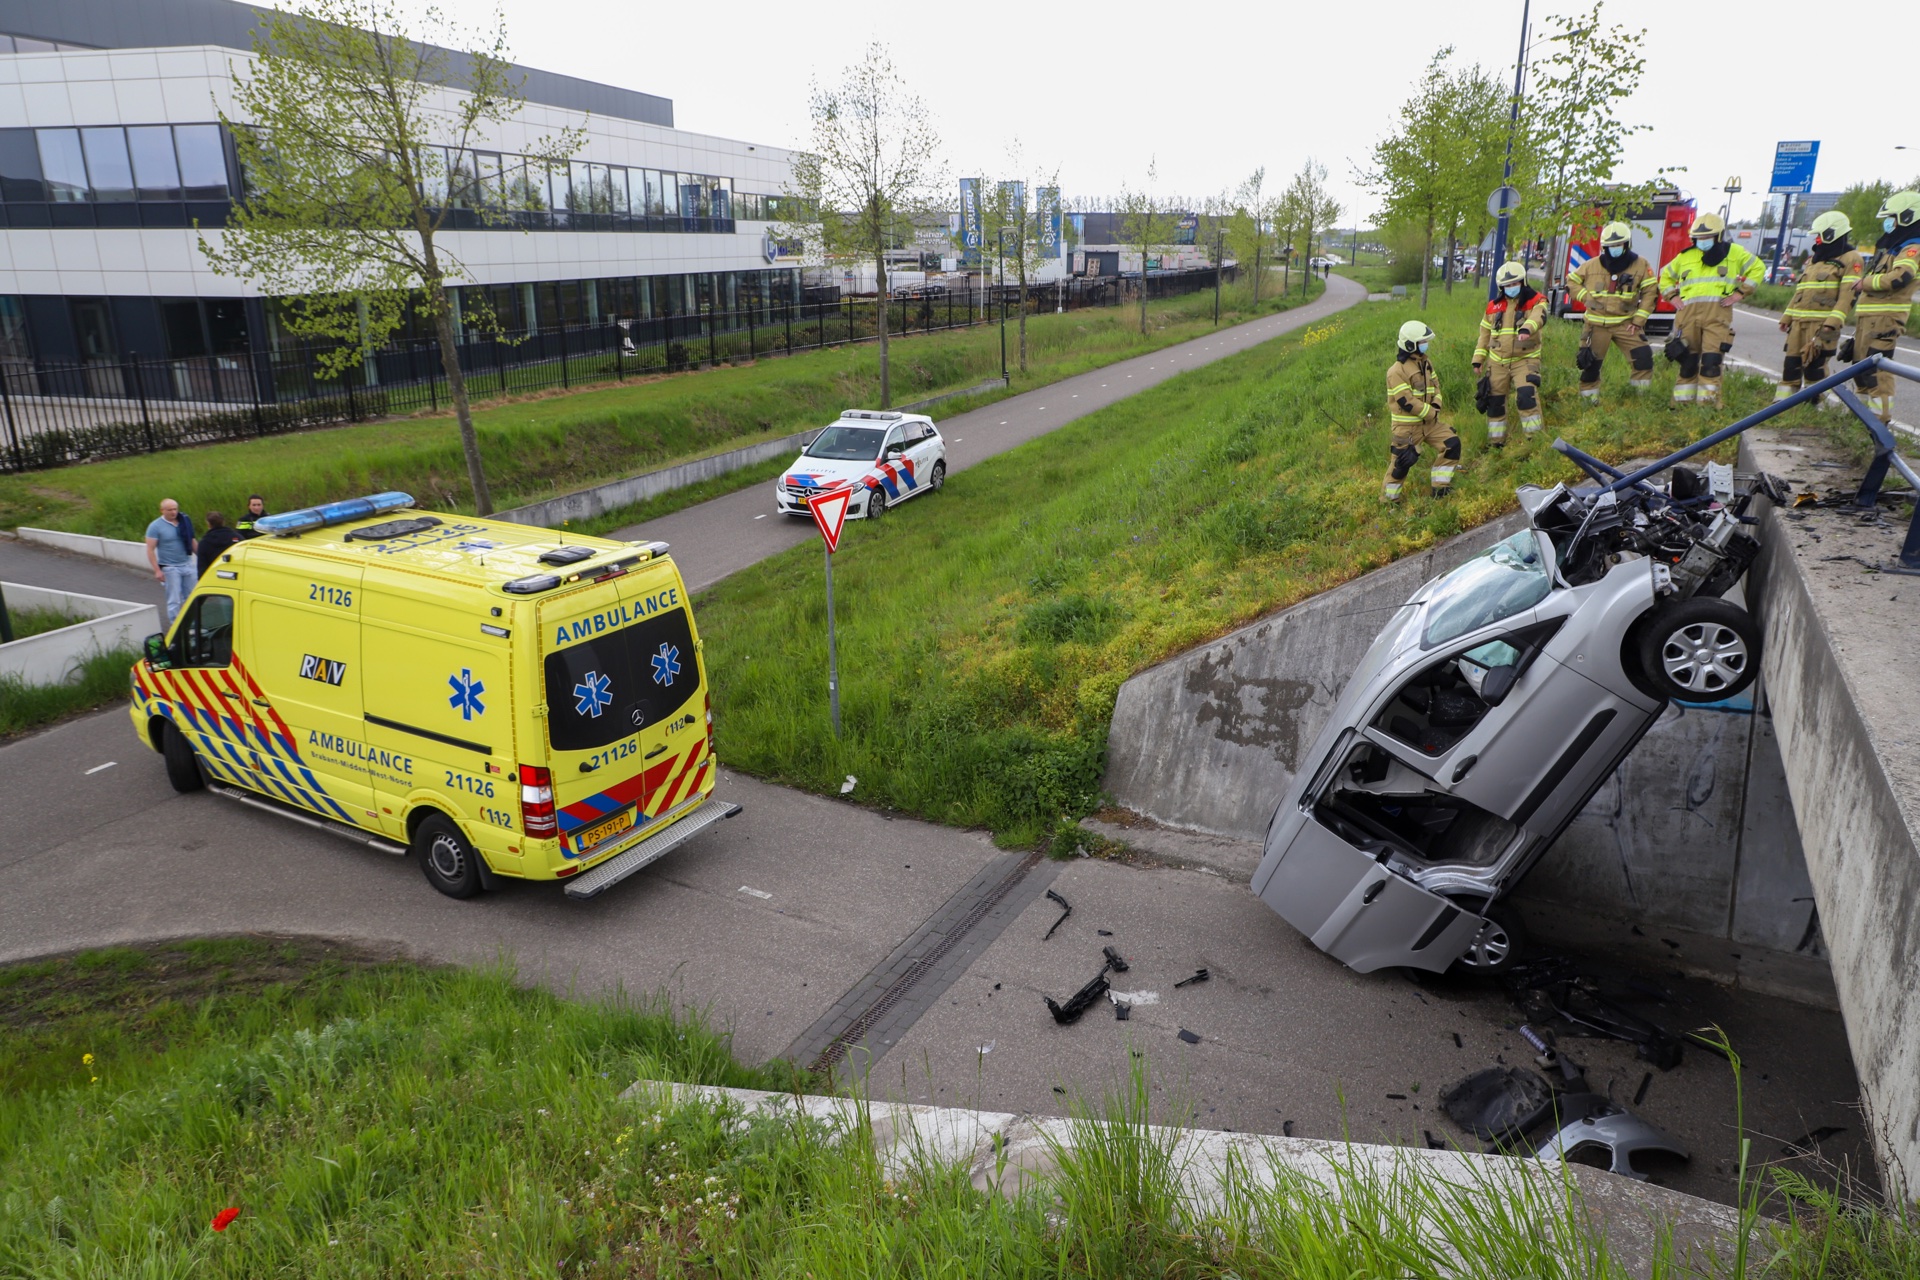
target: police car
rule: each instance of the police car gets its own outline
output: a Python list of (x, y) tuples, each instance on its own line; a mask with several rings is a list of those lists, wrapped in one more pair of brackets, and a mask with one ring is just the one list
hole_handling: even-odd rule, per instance
[(810, 518), (808, 499), (820, 493), (850, 487), (856, 491), (847, 511), (848, 518), (876, 518), (889, 508), (920, 493), (942, 489), (947, 469), (945, 442), (929, 416), (889, 411), (850, 410), (817, 434), (775, 486), (776, 510), (785, 515)]

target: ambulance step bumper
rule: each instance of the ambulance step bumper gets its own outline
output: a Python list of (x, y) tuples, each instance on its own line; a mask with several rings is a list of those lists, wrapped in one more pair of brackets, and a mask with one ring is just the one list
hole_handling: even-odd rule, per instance
[(565, 882), (565, 895), (577, 899), (587, 899), (595, 896), (659, 859), (710, 827), (741, 812), (741, 805), (713, 798), (708, 798), (665, 829), (588, 871)]
[(210, 793), (318, 830), (397, 856), (405, 856), (409, 850), (404, 846), (345, 823), (312, 815), (282, 803), (227, 784), (209, 781), (205, 789)]

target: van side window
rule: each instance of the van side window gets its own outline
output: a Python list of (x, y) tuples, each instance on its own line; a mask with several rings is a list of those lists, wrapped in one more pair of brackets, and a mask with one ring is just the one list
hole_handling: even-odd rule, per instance
[(193, 667), (224, 667), (231, 663), (234, 604), (232, 597), (224, 595), (203, 595), (193, 601), (177, 629), (173, 645), (175, 665)]

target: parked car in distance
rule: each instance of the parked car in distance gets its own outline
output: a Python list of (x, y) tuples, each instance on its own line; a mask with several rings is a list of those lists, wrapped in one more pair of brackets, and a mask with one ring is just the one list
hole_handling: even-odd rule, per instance
[(943, 488), (946, 472), (945, 442), (930, 416), (889, 411), (850, 410), (815, 436), (775, 486), (776, 510), (785, 515), (811, 518), (807, 500), (819, 493), (852, 486), (855, 490), (846, 518), (879, 518), (890, 506), (922, 493)]
[(1736, 481), (1731, 468), (1712, 463), (1705, 472), (1673, 468), (1668, 487), (1520, 487), (1517, 497), (1530, 525), (1420, 589), (1394, 614), (1360, 663), (1272, 820), (1252, 887), (1258, 896), (1323, 950), (1360, 972), (1395, 966), (1439, 972), (1455, 964), (1495, 973), (1513, 964), (1523, 940), (1503, 901), (1672, 701), (1712, 704), (1741, 694), (1758, 673), (1760, 631), (1746, 609), (1721, 597), (1743, 576), (1759, 545), (1742, 527), (1755, 492), (1783, 502), (1785, 486), (1765, 476)]

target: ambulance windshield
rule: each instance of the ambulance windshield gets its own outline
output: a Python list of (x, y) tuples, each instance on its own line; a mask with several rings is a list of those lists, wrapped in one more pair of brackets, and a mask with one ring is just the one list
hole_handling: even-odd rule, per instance
[(598, 750), (672, 716), (699, 690), (698, 668), (687, 610), (681, 606), (635, 622), (625, 627), (572, 638), (544, 658), (550, 744), (555, 751)]

